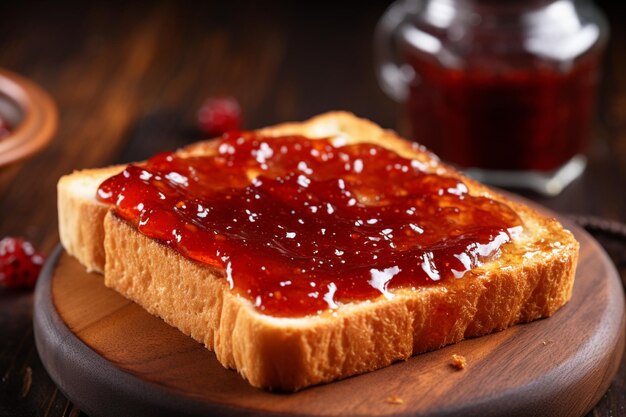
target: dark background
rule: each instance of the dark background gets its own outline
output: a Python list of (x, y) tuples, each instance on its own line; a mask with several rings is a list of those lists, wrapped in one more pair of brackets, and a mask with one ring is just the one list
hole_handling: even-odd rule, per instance
[[(53, 143), (39, 155), (10, 172), (10, 180), (0, 184), (0, 235), (24, 235), (47, 253), (58, 243), (55, 185), (60, 176), (75, 169), (141, 159), (161, 150), (172, 149), (203, 137), (195, 129), (196, 111), (206, 97), (225, 94), (236, 96), (243, 108), (246, 128), (252, 129), (289, 120), (301, 120), (325, 111), (337, 109), (348, 110), (392, 129), (403, 125), (401, 108), (386, 97), (377, 85), (372, 58), (373, 27), (390, 2), (278, 2), (274, 1), (170, 2), (17, 2), (0, 3), (0, 66), (32, 78), (50, 92), (60, 108), (60, 127)], [(594, 215), (626, 222), (626, 14), (622, 2), (598, 2), (608, 15), (612, 30), (606, 58), (597, 121), (589, 153), (590, 162), (585, 175), (555, 199), (528, 196), (561, 213)], [(79, 413), (49, 379), (39, 360), (34, 346), (31, 323), (32, 293), (0, 290), (0, 416), (73, 416)], [(608, 393), (590, 415), (599, 416), (626, 416), (625, 362)], [(624, 279), (626, 268), (626, 245), (602, 232), (596, 236), (610, 252)]]

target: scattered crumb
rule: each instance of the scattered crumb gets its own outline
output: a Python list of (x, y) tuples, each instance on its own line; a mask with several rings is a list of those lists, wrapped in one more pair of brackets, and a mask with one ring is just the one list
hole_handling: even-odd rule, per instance
[(550, 344), (553, 343), (553, 340), (550, 339), (542, 341), (542, 343), (545, 347), (546, 346)]
[(29, 366), (24, 369), (23, 380), (23, 384), (22, 389), (19, 396), (19, 399), (24, 399), (28, 394), (30, 390), (32, 383), (32, 370)]
[(451, 360), (450, 365), (456, 369), (461, 370), (465, 369), (467, 365), (467, 361), (465, 357), (461, 355), (453, 354), (451, 358)]
[(388, 403), (393, 404), (402, 404), (404, 403), (403, 399), (398, 396), (394, 395), (390, 396), (386, 399), (387, 404)]

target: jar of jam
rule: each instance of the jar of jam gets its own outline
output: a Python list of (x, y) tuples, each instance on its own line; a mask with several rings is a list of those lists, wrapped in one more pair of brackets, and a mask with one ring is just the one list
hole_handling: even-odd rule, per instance
[(458, 166), (482, 180), (498, 185), (533, 188), (546, 194), (556, 194), (583, 172), (585, 164), (584, 152), (590, 135), (599, 76), (599, 68), (608, 33), (604, 17), (590, 2), (561, 0), (400, 0), (389, 8), (379, 23), (375, 39), (380, 85), (391, 98), (406, 104), (413, 139), (425, 145), (445, 160)]

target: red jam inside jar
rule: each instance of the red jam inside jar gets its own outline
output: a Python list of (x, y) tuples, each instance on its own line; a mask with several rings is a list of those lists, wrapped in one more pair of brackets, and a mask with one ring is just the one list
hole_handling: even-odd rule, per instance
[(419, 76), (418, 81), (411, 84), (408, 106), (409, 116), (413, 129), (413, 137), (446, 160), (464, 167), (477, 167), (494, 170), (550, 170), (558, 168), (576, 155), (583, 153), (590, 133), (598, 79), (599, 57), (593, 55), (578, 61), (567, 71), (551, 67), (501, 68), (487, 60), (476, 59), (476, 64), (468, 63), (462, 68), (445, 68), (426, 55), (413, 51), (408, 53), (408, 61)]
[(465, 184), (458, 179), (428, 173), (423, 162), (404, 158), (386, 148), (373, 144), (335, 145), (332, 139), (310, 139), (300, 136), (264, 137), (251, 133), (230, 133), (215, 142), (214, 155), (182, 157), (173, 153), (161, 153), (144, 163), (130, 165), (121, 173), (106, 180), (98, 189), (98, 200), (114, 205), (114, 212), (146, 235), (172, 248), (191, 260), (223, 270), (231, 289), (250, 300), (261, 313), (281, 317), (298, 317), (322, 313), (346, 303), (394, 296), (394, 289), (415, 289), (469, 276), (473, 268), (498, 255), (502, 246), (508, 243), (514, 230), (521, 230), (521, 220), (511, 208), (504, 204), (485, 197), (470, 195)]

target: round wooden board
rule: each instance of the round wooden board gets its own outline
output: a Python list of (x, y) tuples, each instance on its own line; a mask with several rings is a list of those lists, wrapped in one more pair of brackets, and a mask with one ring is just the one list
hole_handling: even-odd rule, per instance
[[(234, 371), (224, 369), (209, 350), (103, 285), (102, 276), (85, 272), (82, 266), (59, 247), (51, 257), (37, 287), (34, 320), (36, 344), (44, 365), (61, 390), (90, 416), (230, 415), (235, 416), (263, 415), (334, 416), (343, 415), (456, 416), (579, 416), (591, 409), (607, 389), (618, 367), (624, 348), (624, 297), (621, 283), (611, 262), (603, 250), (586, 232), (571, 224), (564, 222), (582, 244), (572, 300), (551, 318), (517, 326), (498, 333), (466, 341), (395, 364), (384, 369), (290, 394), (272, 393), (251, 387)], [(459, 371), (450, 366), (451, 354), (461, 354), (467, 358), (467, 369)]]

